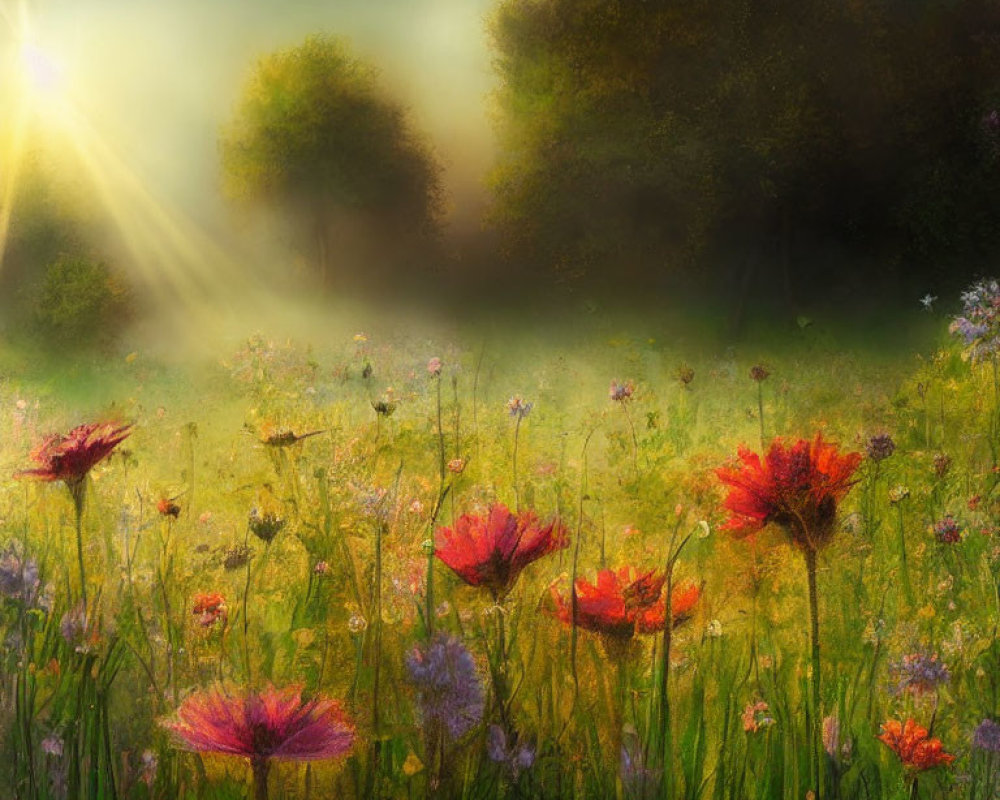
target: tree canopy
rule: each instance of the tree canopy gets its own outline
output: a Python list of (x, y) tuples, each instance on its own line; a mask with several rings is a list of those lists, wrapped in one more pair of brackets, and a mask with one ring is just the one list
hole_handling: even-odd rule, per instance
[(1000, 103), (1000, 6), (989, 0), (874, 0), (683, 0), (502, 0), (490, 24), (501, 84), (495, 97), (502, 158), (492, 177), (494, 219), (515, 259), (573, 274), (608, 269), (647, 280), (684, 270), (717, 281), (720, 272), (704, 268), (755, 253), (769, 263), (785, 262), (786, 279), (822, 284), (823, 261), (795, 257), (830, 246), (878, 258), (886, 270), (932, 273), (949, 259), (992, 253), (1000, 238), (1000, 212), (993, 187), (998, 176), (996, 137), (988, 116)]
[(224, 185), (231, 196), (278, 212), (289, 223), (315, 263), (325, 273), (329, 267), (345, 269), (341, 254), (381, 241), (391, 232), (391, 241), (411, 246), (415, 240), (432, 236), (440, 213), (440, 168), (426, 143), (416, 134), (404, 108), (381, 88), (376, 70), (350, 54), (344, 42), (325, 36), (311, 36), (298, 46), (272, 53), (258, 60), (233, 117), (222, 133), (221, 150)]

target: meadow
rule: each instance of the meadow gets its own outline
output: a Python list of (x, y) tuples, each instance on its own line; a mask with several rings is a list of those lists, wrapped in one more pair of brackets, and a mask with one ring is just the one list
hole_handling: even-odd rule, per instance
[(310, 342), (254, 335), (197, 364), (138, 349), (44, 373), (16, 354), (0, 359), (0, 727), (0, 796), (14, 798), (705, 798), (971, 798), (1000, 797), (1000, 527), (1000, 396), (994, 347), (995, 286), (964, 298), (966, 326), (948, 331), (959, 297), (885, 325), (869, 340), (808, 322), (730, 346), (700, 331), (582, 312), (573, 320), (523, 321), (422, 331), (371, 323)]

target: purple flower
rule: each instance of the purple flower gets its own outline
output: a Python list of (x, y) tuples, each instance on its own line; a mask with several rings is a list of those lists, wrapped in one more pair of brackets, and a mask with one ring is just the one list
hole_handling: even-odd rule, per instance
[(55, 734), (51, 734), (40, 742), (42, 751), (48, 755), (59, 757), (63, 755), (64, 742), (60, 737)]
[(972, 739), (972, 743), (974, 748), (994, 753), (1000, 752), (1000, 724), (990, 719), (984, 719), (974, 731)]
[(623, 403), (631, 398), (634, 392), (634, 384), (630, 381), (620, 382), (613, 380), (610, 385), (609, 396), (612, 401), (621, 402)]
[(533, 402), (529, 402), (525, 400), (519, 395), (514, 395), (508, 400), (507, 405), (508, 410), (511, 417), (521, 419), (525, 418), (531, 411), (533, 407)]
[(441, 374), (443, 365), (441, 359), (437, 357), (432, 357), (428, 362), (427, 367), (428, 373), (433, 377), (437, 377)]
[(938, 541), (945, 544), (954, 544), (961, 541), (961, 527), (955, 519), (949, 514), (944, 517), (933, 525), (934, 533)]
[(87, 638), (88, 626), (85, 608), (82, 601), (64, 614), (60, 622), (60, 632), (66, 642), (78, 652), (86, 652), (88, 648)]
[(535, 756), (535, 750), (526, 744), (517, 745), (516, 736), (508, 744), (508, 738), (504, 730), (501, 726), (494, 724), (489, 726), (487, 745), (487, 750), (489, 757), (494, 763), (503, 764), (511, 771), (512, 776), (516, 779), (520, 772), (531, 768), (534, 764)]
[(1000, 349), (1000, 283), (995, 279), (985, 279), (976, 283), (961, 295), (963, 314), (954, 318), (949, 328), (952, 333), (961, 337), (967, 347), (967, 354), (974, 363), (994, 354)]
[(481, 721), (484, 705), (482, 683), (473, 657), (456, 637), (439, 632), (429, 644), (415, 646), (406, 659), (410, 679), (417, 689), (419, 706), (424, 724), (442, 726), (453, 740), (459, 738)]
[(982, 121), (983, 128), (987, 133), (995, 136), (1000, 135), (1000, 111), (994, 109), (984, 115)]
[(29, 607), (37, 607), (47, 611), (49, 603), (44, 594), (40, 592), (39, 568), (35, 560), (25, 556), (20, 542), (11, 541), (0, 555), (0, 595), (14, 601), (18, 601)]
[(866, 451), (868, 458), (872, 461), (877, 463), (886, 459), (892, 455), (896, 447), (892, 437), (885, 433), (872, 436), (866, 444)]
[(638, 800), (650, 800), (658, 795), (660, 770), (647, 766), (644, 750), (635, 732), (631, 731), (624, 734), (621, 749), (621, 777), (625, 790), (626, 796)]
[(916, 695), (936, 691), (938, 687), (950, 681), (950, 672), (945, 664), (938, 658), (937, 654), (912, 653), (904, 655), (900, 660), (889, 664), (889, 672), (892, 680), (895, 684), (894, 693), (899, 694), (910, 692)]
[(139, 773), (140, 778), (149, 788), (155, 783), (158, 767), (158, 759), (156, 754), (152, 751), (147, 749), (141, 754)]

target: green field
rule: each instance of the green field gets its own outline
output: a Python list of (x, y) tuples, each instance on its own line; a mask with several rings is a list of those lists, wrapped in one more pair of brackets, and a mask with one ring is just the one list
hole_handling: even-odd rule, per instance
[[(592, 310), (454, 325), (344, 324), (306, 341), (256, 335), (220, 346), (221, 359), (128, 349), (91, 361), (41, 366), (25, 353), (8, 352), (0, 391), (3, 665), (3, 797), (244, 798), (256, 775), (255, 797), (568, 797), (801, 798), (818, 785), (828, 798), (996, 797), (1000, 776), (985, 722), (1000, 713), (996, 394), (991, 360), (966, 361), (944, 315), (917, 310), (868, 338), (815, 321), (726, 346), (697, 324)], [(820, 680), (813, 682), (807, 561), (778, 515), (749, 539), (731, 535), (718, 468), (733, 464), (739, 447), (812, 439), (817, 435), (863, 457), (838, 501), (834, 523), (816, 553)], [(216, 690), (228, 701), (272, 686), (339, 703), (338, 721), (354, 735), (336, 758), (259, 757), (192, 746), (177, 731), (178, 709)], [(483, 515), (496, 504), (532, 511), (562, 539), (503, 576), (468, 582), (446, 564), (447, 534), (464, 514)], [(77, 484), (31, 480), (32, 451), (47, 435), (107, 419), (131, 425), (127, 437)], [(892, 720), (914, 719), (953, 761), (930, 766), (924, 751), (902, 758), (877, 738)], [(586, 605), (598, 570), (626, 568), (648, 581), (623, 589), (617, 609)], [(577, 577), (577, 613), (619, 614), (617, 629), (572, 624), (572, 577)], [(668, 585), (684, 608), (665, 645), (662, 620)], [(886, 434), (895, 449), (872, 456), (870, 439)], [(635, 614), (659, 607), (659, 626)], [(82, 497), (78, 551), (74, 497)]]

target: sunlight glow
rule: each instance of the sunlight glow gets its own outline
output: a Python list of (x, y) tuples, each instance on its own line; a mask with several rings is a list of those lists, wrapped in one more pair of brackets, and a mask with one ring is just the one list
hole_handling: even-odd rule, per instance
[(34, 91), (44, 94), (48, 94), (59, 91), (63, 84), (63, 69), (54, 58), (40, 47), (32, 42), (24, 42), (21, 47), (19, 55), (22, 73)]
[[(90, 101), (95, 97), (84, 79), (69, 82), (70, 72), (66, 63), (54, 55), (56, 48), (40, 46), (23, 1), (18, 14), (0, 13), (0, 23), (6, 23), (15, 42), (22, 43), (2, 67), (9, 79), (0, 81), (0, 105), (6, 109), (7, 123), (0, 132), (0, 270), (3, 264), (24, 166), (33, 148), (43, 148), (46, 156), (70, 155), (70, 164), (80, 167), (86, 188), (113, 235), (107, 243), (120, 246), (121, 265), (161, 306), (187, 312), (211, 306), (211, 316), (218, 320), (219, 302), (224, 302), (237, 284), (246, 290), (248, 279), (235, 259), (224, 251), (187, 212), (154, 193), (142, 173), (128, 160), (114, 138), (114, 130)], [(201, 325), (212, 320), (199, 319)]]

